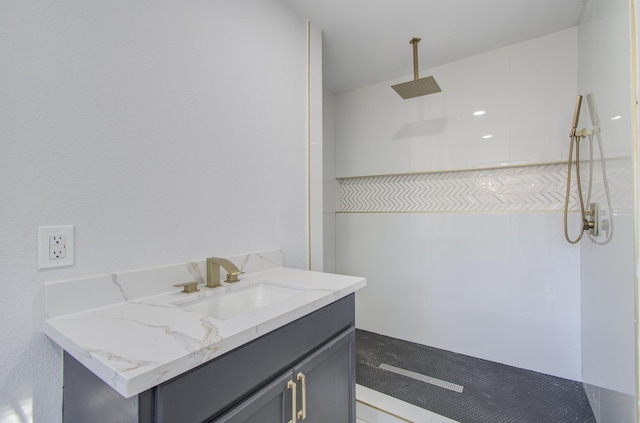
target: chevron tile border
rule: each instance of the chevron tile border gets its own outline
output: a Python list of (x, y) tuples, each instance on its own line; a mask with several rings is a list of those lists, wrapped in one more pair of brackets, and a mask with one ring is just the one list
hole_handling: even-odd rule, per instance
[[(396, 212), (483, 212), (506, 211), (563, 211), (565, 198), (567, 167), (562, 163), (449, 172), (362, 177), (338, 179), (340, 190), (339, 213)], [(631, 159), (611, 159), (606, 161), (609, 184), (613, 195), (612, 202), (615, 211), (633, 211), (633, 177)], [(592, 201), (605, 201), (599, 162), (594, 162), (594, 186)], [(574, 176), (573, 180), (569, 210), (578, 210), (578, 204)], [(589, 168), (581, 165), (584, 181)], [(587, 186), (585, 182), (583, 189), (586, 193)]]

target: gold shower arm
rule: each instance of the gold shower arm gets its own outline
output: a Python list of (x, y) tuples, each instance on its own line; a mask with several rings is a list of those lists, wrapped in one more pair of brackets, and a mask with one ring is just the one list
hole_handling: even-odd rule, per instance
[(410, 44), (414, 45), (413, 46), (413, 52), (414, 74), (414, 80), (418, 80), (419, 78), (418, 54), (418, 44), (421, 40), (422, 39), (418, 38), (415, 37), (410, 40)]

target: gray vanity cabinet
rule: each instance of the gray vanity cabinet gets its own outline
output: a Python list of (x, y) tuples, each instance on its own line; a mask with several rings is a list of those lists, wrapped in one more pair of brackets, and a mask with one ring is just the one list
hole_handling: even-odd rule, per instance
[(293, 421), (292, 416), (295, 409), (296, 421), (303, 423), (324, 423), (329, 422), (344, 423), (355, 422), (355, 385), (353, 381), (355, 377), (354, 355), (355, 351), (355, 330), (351, 328), (300, 362), (291, 370), (285, 373), (260, 391), (214, 422), (219, 423), (285, 423)]
[(293, 395), (295, 390), (297, 416), (306, 404), (306, 418), (295, 419), (301, 423), (355, 423), (355, 298), (352, 294), (235, 349), (196, 368), (130, 398), (124, 398), (66, 352), (64, 358), (63, 423), (200, 423), (207, 422), (244, 423), (287, 423), (292, 421)]
[(219, 419), (213, 421), (217, 423), (285, 423), (291, 421), (291, 408), (292, 400), (290, 383), (292, 378), (291, 372), (287, 372), (279, 377), (267, 386), (263, 388), (236, 408), (223, 416)]
[(304, 360), (294, 368), (294, 375), (299, 386), (298, 403), (298, 411), (302, 406), (302, 400), (305, 396), (302, 392), (302, 384), (306, 383), (306, 416), (303, 421), (304, 423), (355, 422), (355, 329), (352, 328)]

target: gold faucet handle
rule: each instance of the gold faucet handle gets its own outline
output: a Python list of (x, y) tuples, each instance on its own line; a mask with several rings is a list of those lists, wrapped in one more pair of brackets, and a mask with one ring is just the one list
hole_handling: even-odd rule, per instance
[(239, 280), (238, 276), (241, 274), (245, 273), (241, 271), (238, 272), (228, 272), (226, 277), (225, 282), (238, 282)]
[(183, 288), (182, 293), (192, 293), (197, 292), (199, 291), (198, 286), (197, 288), (198, 284), (196, 281), (188, 281), (190, 282), (186, 282), (172, 285), (175, 287), (181, 287)]

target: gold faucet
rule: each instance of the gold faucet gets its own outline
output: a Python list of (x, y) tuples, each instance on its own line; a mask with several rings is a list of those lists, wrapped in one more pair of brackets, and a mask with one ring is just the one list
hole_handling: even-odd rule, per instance
[(227, 271), (227, 276), (224, 282), (238, 282), (238, 275), (244, 273), (237, 268), (232, 262), (223, 258), (211, 257), (206, 259), (206, 271), (207, 275), (206, 288), (213, 288), (221, 286), (220, 277), (220, 265)]

